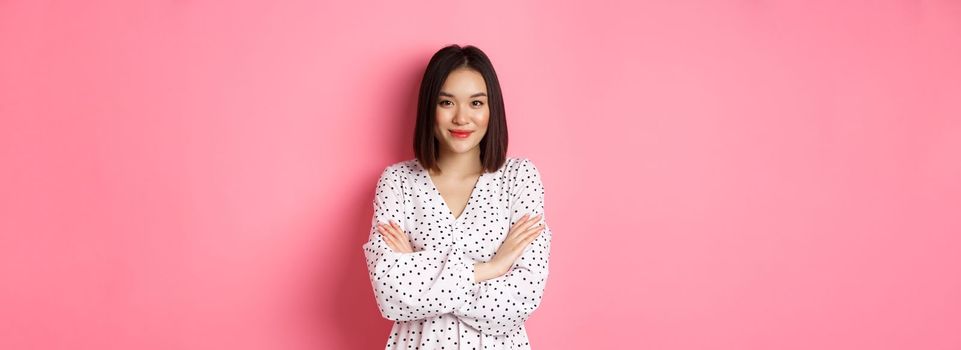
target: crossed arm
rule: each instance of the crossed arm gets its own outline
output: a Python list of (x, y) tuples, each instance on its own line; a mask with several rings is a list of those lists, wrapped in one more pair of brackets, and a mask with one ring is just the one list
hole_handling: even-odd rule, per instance
[(529, 160), (523, 159), (511, 191), (511, 231), (490, 262), (476, 262), (455, 246), (439, 250), (425, 250), (414, 252), (403, 228), (403, 201), (399, 179), (392, 173), (385, 170), (378, 182), (378, 190), (373, 203), (375, 211), (369, 240), (363, 246), (378, 306), (384, 318), (399, 321), (427, 318), (451, 313), (480, 332), (495, 335), (505, 334), (517, 330), (540, 304), (548, 274), (548, 264), (552, 232), (544, 219), (538, 227), (534, 225), (538, 216), (543, 217), (543, 188), (538, 170)]

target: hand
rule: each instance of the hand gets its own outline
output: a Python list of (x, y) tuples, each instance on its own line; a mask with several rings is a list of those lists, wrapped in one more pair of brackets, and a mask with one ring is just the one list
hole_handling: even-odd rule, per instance
[(533, 224), (544, 215), (540, 214), (531, 217), (527, 213), (512, 226), (505, 240), (498, 249), (493, 258), (487, 263), (493, 272), (497, 274), (495, 277), (505, 274), (519, 257), (530, 243), (539, 236), (545, 227), (543, 221), (534, 226)]
[(394, 252), (403, 253), (414, 253), (409, 239), (405, 232), (401, 229), (399, 225), (392, 220), (390, 220), (390, 224), (378, 224), (377, 227), (383, 238), (388, 245)]

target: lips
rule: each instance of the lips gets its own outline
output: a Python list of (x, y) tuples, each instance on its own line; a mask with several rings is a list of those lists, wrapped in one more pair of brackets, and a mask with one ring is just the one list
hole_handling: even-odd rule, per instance
[(452, 136), (460, 138), (465, 138), (469, 137), (472, 132), (471, 130), (459, 130), (451, 129), (453, 130), (449, 130)]

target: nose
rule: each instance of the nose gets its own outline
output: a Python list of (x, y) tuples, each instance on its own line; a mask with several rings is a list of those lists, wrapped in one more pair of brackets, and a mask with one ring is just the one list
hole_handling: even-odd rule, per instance
[(461, 109), (465, 107), (459, 107), (457, 108), (456, 108), (453, 120), (454, 123), (459, 125), (466, 124), (468, 120), (467, 115), (469, 114)]

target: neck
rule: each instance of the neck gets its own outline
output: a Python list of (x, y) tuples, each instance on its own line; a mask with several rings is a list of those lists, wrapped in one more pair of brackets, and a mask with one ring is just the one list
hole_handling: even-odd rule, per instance
[(470, 151), (462, 153), (456, 153), (449, 150), (443, 149), (440, 153), (437, 164), (441, 171), (446, 176), (461, 177), (468, 178), (483, 173), (483, 168), (480, 159), (480, 147), (473, 147)]

